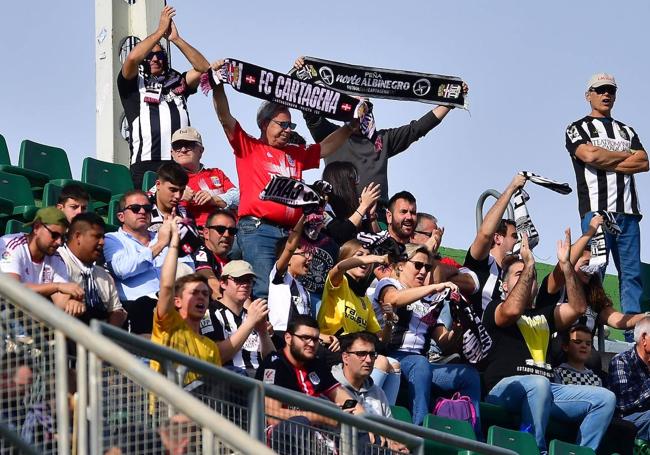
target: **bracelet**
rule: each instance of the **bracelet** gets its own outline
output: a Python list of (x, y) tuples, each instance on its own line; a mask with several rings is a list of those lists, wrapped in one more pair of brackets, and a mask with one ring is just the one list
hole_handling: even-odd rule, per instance
[(363, 215), (358, 209), (354, 211), (358, 214), (359, 214), (360, 217), (363, 218)]

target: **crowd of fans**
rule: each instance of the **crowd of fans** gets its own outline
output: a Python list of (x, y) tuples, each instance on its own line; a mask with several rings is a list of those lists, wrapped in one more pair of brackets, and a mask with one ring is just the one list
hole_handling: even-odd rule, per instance
[[(545, 433), (549, 418), (576, 423), (579, 428), (576, 443), (596, 449), (607, 431), (650, 440), (650, 316), (640, 313), (638, 204), (633, 174), (648, 171), (647, 155), (633, 129), (611, 118), (617, 85), (613, 77), (602, 73), (591, 78), (585, 94), (591, 113), (567, 128), (567, 148), (576, 171), (584, 233), (573, 243), (568, 229), (557, 245), (557, 265), (547, 277), (538, 277), (528, 241), (504, 215), (512, 196), (527, 180), (517, 173), (485, 216), (462, 265), (438, 253), (444, 232), (434, 215), (418, 212), (415, 196), (404, 190), (388, 198), (388, 160), (439, 125), (451, 108), (439, 106), (406, 125), (378, 131), (379, 146), (360, 134), (356, 122), (339, 126), (310, 113), (303, 116), (315, 143), (307, 146), (296, 134), (290, 111), (282, 105), (264, 102), (257, 113), (257, 134), (248, 134), (231, 113), (223, 84), (213, 90), (214, 108), (235, 156), (239, 189), (221, 170), (205, 168), (201, 161), (204, 150), (201, 134), (189, 125), (186, 98), (196, 89), (199, 75), (210, 68), (204, 57), (181, 38), (173, 22), (174, 8), (164, 7), (158, 29), (133, 49), (117, 78), (131, 132), (133, 179), (138, 189), (144, 170), (157, 170), (156, 185), (147, 192), (137, 189), (124, 194), (119, 201), (119, 231), (106, 234), (103, 218), (87, 210), (89, 197), (81, 186), (68, 185), (56, 206), (39, 209), (29, 232), (0, 237), (0, 270), (51, 301), (56, 307), (84, 321), (98, 319), (232, 371), (316, 397), (322, 395), (353, 414), (372, 413), (390, 418), (401, 384), (415, 424), (421, 424), (438, 397), (460, 393), (470, 398), (477, 416), (474, 429), (482, 440), (479, 401), (497, 404), (521, 416), (522, 428), (533, 434), (540, 449), (546, 450)], [(308, 217), (298, 208), (260, 199), (260, 193), (275, 175), (301, 180), (303, 171), (318, 168), (324, 159), (323, 179), (332, 185), (314, 235), (305, 235)], [(601, 271), (584, 267), (590, 260), (590, 241), (604, 220), (598, 211), (612, 212), (623, 233), (605, 238), (620, 272), (623, 313), (616, 311), (603, 289)], [(592, 344), (594, 330), (600, 323), (633, 332), (635, 345), (612, 359), (607, 375)], [(328, 426), (331, 421), (266, 400), (268, 415)], [(479, 326), (489, 335), (490, 344), (477, 362), (467, 358), (467, 333)], [(177, 46), (194, 67), (182, 75), (169, 67), (167, 54), (159, 42), (164, 37)], [(181, 112), (180, 123), (166, 122), (166, 128), (146, 129), (151, 113)], [(449, 305), (453, 297), (477, 317), (471, 327)], [(187, 374), (187, 386), (199, 378), (193, 373)], [(614, 186), (614, 199), (608, 198), (608, 186)], [(284, 430), (280, 424), (274, 431), (281, 438)], [(210, 65), (218, 71), (223, 60)], [(511, 254), (518, 241), (520, 254)], [(405, 448), (388, 441), (397, 451)]]

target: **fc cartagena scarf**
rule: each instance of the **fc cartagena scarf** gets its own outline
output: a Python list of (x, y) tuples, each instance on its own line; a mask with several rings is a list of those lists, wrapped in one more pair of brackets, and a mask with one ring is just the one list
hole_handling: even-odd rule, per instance
[(217, 84), (222, 82), (230, 85), (236, 90), (245, 94), (306, 112), (345, 122), (361, 117), (363, 113), (359, 114), (358, 108), (366, 106), (364, 102), (328, 87), (301, 80), (290, 75), (284, 74), (248, 63), (229, 58), (217, 74), (211, 69), (201, 80), (201, 89), (206, 94)]
[[(528, 238), (529, 248), (532, 250), (539, 242), (539, 234), (534, 225), (525, 203), (531, 199), (528, 193), (522, 189), (517, 189), (513, 195), (514, 215), (518, 240), (513, 249), (512, 254), (517, 255), (520, 251), (523, 235), (526, 234)], [(521, 171), (519, 174), (523, 176), (529, 181), (543, 187), (564, 195), (569, 194), (573, 191), (568, 184), (558, 182), (528, 171)]]
[(292, 70), (289, 74), (294, 74), (299, 80), (317, 82), (349, 95), (407, 101), (416, 101), (433, 104), (465, 108), (465, 97), (462, 90), (463, 80), (458, 77), (353, 65), (310, 57), (304, 57), (305, 66), (299, 70)]

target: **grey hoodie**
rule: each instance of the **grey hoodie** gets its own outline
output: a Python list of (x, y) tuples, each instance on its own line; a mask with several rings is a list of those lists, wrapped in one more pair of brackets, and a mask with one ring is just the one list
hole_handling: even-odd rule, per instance
[(392, 417), (390, 406), (384, 391), (379, 387), (374, 384), (371, 377), (367, 378), (360, 390), (355, 389), (350, 383), (344, 375), (342, 363), (333, 366), (331, 372), (334, 377), (358, 402), (364, 409), (367, 413), (390, 418)]

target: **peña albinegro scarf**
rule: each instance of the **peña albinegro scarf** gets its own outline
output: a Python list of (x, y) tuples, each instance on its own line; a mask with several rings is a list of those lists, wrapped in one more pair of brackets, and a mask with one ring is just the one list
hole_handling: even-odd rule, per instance
[[(521, 188), (516, 190), (513, 195), (514, 215), (518, 240), (513, 248), (512, 255), (518, 255), (520, 251), (523, 235), (526, 234), (528, 238), (529, 248), (532, 250), (539, 242), (539, 234), (533, 223), (525, 203), (531, 199), (526, 191)], [(571, 193), (573, 191), (567, 183), (560, 183), (528, 171), (521, 171), (519, 174), (525, 177), (527, 180), (551, 190), (564, 195)]]
[(605, 232), (616, 237), (621, 233), (621, 229), (617, 224), (613, 214), (611, 212), (603, 211), (597, 211), (596, 214), (603, 216), (603, 223), (597, 227), (596, 232), (590, 242), (591, 256), (588, 264), (582, 267), (581, 270), (589, 274), (599, 273), (607, 264), (607, 253)]
[(460, 77), (430, 74), (415, 72), (353, 65), (310, 57), (304, 57), (304, 65), (300, 70), (292, 69), (289, 74), (294, 74), (299, 80), (317, 82), (349, 95), (407, 101), (415, 101), (433, 104), (465, 108), (465, 96), (462, 89), (463, 81)]
[(300, 80), (294, 77), (248, 63), (229, 58), (218, 72), (211, 70), (202, 75), (200, 85), (202, 92), (206, 94), (217, 85), (224, 83), (231, 85), (235, 90), (248, 95), (309, 113), (323, 116), (336, 120), (347, 122), (360, 118), (361, 134), (370, 138), (374, 135), (374, 131), (369, 131), (369, 127), (374, 127), (374, 122), (363, 119), (364, 115), (370, 111), (370, 107), (367, 103), (328, 87)]

